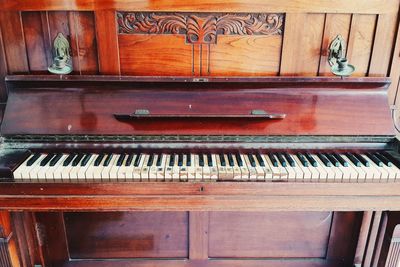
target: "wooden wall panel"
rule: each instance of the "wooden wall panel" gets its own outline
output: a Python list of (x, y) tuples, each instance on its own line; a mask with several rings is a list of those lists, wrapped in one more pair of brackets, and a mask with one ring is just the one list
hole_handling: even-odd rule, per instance
[(3, 41), (6, 55), (6, 59), (9, 73), (14, 74), (27, 73), (29, 70), (28, 60), (26, 54), (26, 49), (21, 17), (20, 12), (0, 12), (0, 24), (2, 31)]
[(47, 53), (51, 54), (50, 51), (46, 51), (45, 41), (43, 37), (44, 35), (42, 24), (42, 14), (39, 12), (22, 12), (22, 18), (23, 24), (28, 58), (30, 70), (32, 74), (39, 72), (45, 73), (50, 63), (47, 59)]
[(371, 54), (373, 45), (377, 16), (375, 15), (366, 15), (354, 14), (352, 17), (351, 30), (348, 42), (347, 56), (349, 63), (355, 66), (356, 70), (353, 74), (353, 76), (367, 76), (370, 64)]
[(334, 39), (337, 35), (341, 35), (347, 42), (349, 36), (351, 20), (351, 14), (326, 14), (325, 23), (324, 33), (322, 45), (320, 62), (319, 73), (320, 76), (334, 76), (331, 71), (328, 61), (329, 48), (330, 44)]
[(325, 16), (324, 14), (310, 14), (290, 13), (286, 15), (284, 37), (283, 42), (282, 59), (280, 73), (281, 75), (300, 76), (313, 76), (317, 75), (319, 67)]
[[(7, 95), (6, 85), (4, 79), (4, 78), (7, 74), (7, 66), (6, 57), (5, 53), (3, 40), (1, 26), (0, 27), (0, 102), (2, 102), (6, 101)], [(1, 13), (0, 15), (1, 17)]]
[(185, 43), (185, 37), (181, 35), (119, 35), (119, 44), (121, 67), (121, 73), (124, 75), (151, 75), (155, 76), (162, 75), (185, 76), (190, 76), (194, 74), (193, 64), (197, 64), (193, 61), (194, 55), (193, 45)]
[(393, 53), (395, 43), (394, 38), (396, 34), (398, 22), (397, 18), (398, 18), (397, 14), (379, 14), (378, 17), (374, 39), (373, 49), (371, 57), (369, 72), (369, 76), (387, 76), (390, 65), (390, 61)]
[(111, 10), (102, 10), (95, 12), (95, 20), (96, 34), (98, 49), (99, 70), (101, 74), (120, 74), (120, 64), (117, 31), (115, 12)]
[(69, 256), (73, 259), (93, 259), (138, 258), (188, 258), (188, 252), (189, 233), (188, 222), (188, 214), (184, 212), (104, 212), (82, 213), (76, 212), (74, 213), (64, 213), (65, 225), (65, 229), (68, 245)]
[(92, 12), (69, 12), (69, 22), (71, 37), (72, 49), (72, 53), (74, 65), (76, 73), (81, 74), (96, 74), (98, 71), (98, 63), (97, 58), (98, 56), (96, 40), (95, 24), (94, 15)]
[[(226, 75), (231, 76), (273, 76), (278, 75), (279, 71), (282, 42), (282, 36), (278, 35), (272, 36), (219, 36), (217, 44), (211, 46), (210, 53), (209, 74), (212, 76), (222, 76)], [(203, 75), (208, 75), (206, 71)]]
[(328, 212), (304, 212), (282, 213), (277, 212), (261, 213), (219, 212), (210, 212), (209, 240), (209, 256), (212, 258), (262, 258), (266, 257), (281, 258), (325, 258), (330, 232), (332, 217), (332, 213)]

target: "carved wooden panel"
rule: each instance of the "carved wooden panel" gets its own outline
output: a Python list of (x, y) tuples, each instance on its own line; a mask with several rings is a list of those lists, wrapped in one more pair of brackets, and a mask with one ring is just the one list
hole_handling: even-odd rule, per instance
[(284, 15), (280, 13), (168, 13), (146, 12), (117, 12), (118, 29), (121, 64), (121, 72), (125, 74), (144, 75), (152, 73), (156, 75), (171, 75), (218, 76), (222, 75), (247, 76), (274, 75), (278, 74), (283, 31), (284, 27)]

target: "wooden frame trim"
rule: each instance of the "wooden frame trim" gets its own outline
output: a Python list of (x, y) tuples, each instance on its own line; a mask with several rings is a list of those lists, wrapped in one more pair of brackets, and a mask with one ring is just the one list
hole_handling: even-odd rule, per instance
[(363, 0), (355, 0), (351, 1), (341, 0), (336, 1), (324, 0), (319, 0), (317, 5), (313, 0), (304, 0), (300, 1), (294, 0), (290, 0), (282, 2), (271, 0), (258, 0), (252, 1), (250, 6), (249, 1), (242, 0), (227, 4), (227, 0), (205, 0), (193, 1), (189, 3), (185, 1), (165, 1), (133, 0), (120, 0), (108, 1), (84, 0), (74, 1), (70, 0), (66, 1), (50, 0), (40, 1), (40, 5), (36, 0), (16, 0), (12, 1), (4, 0), (0, 0), (0, 10), (29, 10), (33, 11), (44, 10), (106, 10), (106, 9), (135, 11), (139, 10), (144, 11), (195, 11), (223, 12), (227, 11), (236, 12), (290, 12), (333, 13), (349, 13), (368, 14), (393, 13), (398, 5), (398, 0), (370, 0), (367, 2)]

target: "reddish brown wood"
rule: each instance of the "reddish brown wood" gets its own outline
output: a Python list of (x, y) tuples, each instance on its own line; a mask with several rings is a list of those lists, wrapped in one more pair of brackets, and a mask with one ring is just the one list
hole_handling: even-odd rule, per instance
[(114, 11), (107, 10), (95, 11), (95, 19), (96, 35), (98, 47), (99, 61), (99, 72), (102, 74), (120, 74), (120, 57), (118, 47), (116, 16)]
[(31, 10), (101, 10), (109, 9), (124, 10), (147, 10), (174, 11), (178, 10), (183, 11), (190, 11), (197, 10), (201, 11), (208, 10), (222, 12), (226, 11), (231, 12), (273, 12), (277, 11), (286, 12), (301, 12), (324, 13), (330, 10), (340, 13), (365, 13), (369, 14), (386, 13), (395, 13), (398, 9), (398, 1), (386, 0), (370, 0), (366, 2), (363, 0), (355, 0), (350, 3), (345, 0), (339, 0), (334, 3), (328, 0), (322, 1), (317, 4), (311, 0), (290, 0), (283, 3), (272, 0), (260, 0), (252, 1), (250, 6), (248, 0), (241, 0), (233, 3), (225, 0), (202, 0), (194, 2), (188, 2), (183, 0), (171, 2), (168, 1), (155, 3), (150, 0), (112, 0), (99, 2), (94, 0), (63, 1), (51, 0), (43, 0), (39, 2), (34, 0), (20, 0), (14, 1), (0, 0), (0, 8), (3, 10), (18, 10), (22, 9)]
[(10, 74), (14, 74), (29, 73), (29, 67), (28, 60), (26, 54), (26, 47), (20, 12), (0, 12), (0, 25), (2, 33), (3, 40), (8, 71)]
[(39, 12), (22, 12), (22, 19), (24, 30), (26, 45), (27, 52), (29, 63), (30, 73), (46, 73), (48, 67), (51, 63), (47, 61), (47, 53), (51, 53), (51, 51), (46, 51), (45, 41), (43, 37), (44, 33), (42, 27), (42, 14)]
[(72, 53), (75, 70), (78, 74), (97, 74), (98, 70), (98, 57), (96, 37), (95, 28), (94, 13), (90, 12), (69, 12), (69, 24), (71, 36), (71, 43), (73, 43), (72, 49)]
[(1, 27), (0, 28), (0, 101), (3, 102), (6, 100), (7, 94), (6, 90), (5, 77), (7, 74), (7, 65), (5, 52), (4, 47), (3, 37)]
[(325, 258), (326, 249), (328, 245), (332, 217), (332, 213), (328, 212), (312, 213), (313, 212), (285, 213), (251, 213), (229, 212), (210, 212), (209, 241), (209, 256), (213, 258)]
[[(292, 78), (287, 78), (272, 85), (255, 82), (226, 84), (210, 83), (176, 83), (160, 84), (130, 83), (128, 89), (111, 88), (112, 84), (103, 90), (95, 90), (83, 87), (79, 90), (73, 89), (66, 90), (62, 89), (19, 89), (11, 90), (2, 128), (3, 135), (18, 134), (154, 134), (172, 135), (176, 134), (215, 135), (387, 135), (393, 135), (392, 122), (387, 106), (386, 88), (377, 85), (377, 88), (359, 89), (361, 84), (348, 85), (345, 89), (319, 84), (306, 79), (303, 84)], [(256, 108), (275, 114), (287, 114), (283, 120), (212, 119), (140, 119), (129, 121), (119, 121), (114, 118), (112, 114), (131, 114), (138, 109), (146, 109), (155, 114), (220, 114), (248, 114)], [(33, 109), (38, 116), (30, 116)], [(374, 122), (379, 120), (380, 126)]]

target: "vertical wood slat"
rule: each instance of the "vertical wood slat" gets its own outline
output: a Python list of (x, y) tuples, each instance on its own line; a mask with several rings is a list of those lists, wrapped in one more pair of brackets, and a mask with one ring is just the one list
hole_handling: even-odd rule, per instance
[(118, 39), (116, 18), (115, 11), (111, 10), (99, 10), (95, 12), (95, 22), (97, 42), (98, 46), (99, 62), (99, 72), (102, 74), (120, 74), (120, 67), (119, 54)]
[(328, 62), (329, 48), (330, 44), (334, 39), (337, 35), (341, 35), (347, 43), (350, 30), (351, 14), (326, 14), (325, 26), (321, 52), (319, 75), (324, 76), (334, 76), (330, 69), (330, 66)]
[[(395, 39), (396, 41), (392, 59), (390, 70), (390, 76), (392, 80), (392, 82), (389, 89), (389, 100), (391, 104), (395, 104), (398, 108), (400, 104), (400, 96), (398, 96), (400, 88), (400, 25), (398, 22), (397, 27), (397, 34), (395, 35)], [(399, 113), (396, 114), (399, 115)], [(397, 94), (397, 99), (396, 97)]]
[(189, 260), (206, 260), (208, 257), (208, 238), (209, 216), (209, 212), (189, 212)]
[(391, 239), (389, 251), (386, 260), (385, 267), (395, 267), (399, 266), (400, 262), (400, 224), (398, 224), (395, 228)]
[(280, 72), (281, 75), (308, 76), (316, 75), (318, 71), (320, 59), (320, 55), (325, 15), (323, 14), (287, 13), (285, 21), (285, 29), (283, 42), (282, 57)]
[(357, 247), (354, 259), (354, 266), (362, 266), (362, 264), (364, 257), (366, 249), (369, 234), (373, 215), (373, 211), (364, 211), (362, 222), (359, 234)]
[(370, 229), (369, 238), (365, 254), (364, 263), (363, 261), (363, 266), (370, 266), (372, 267), (373, 258), (379, 231), (381, 223), (382, 216), (382, 212), (374, 212), (372, 222), (371, 228)]
[(350, 64), (354, 65), (356, 69), (352, 76), (367, 76), (369, 68), (373, 43), (376, 24), (377, 19), (377, 15), (367, 15), (353, 14), (352, 18), (351, 29), (348, 42), (347, 57)]
[[(326, 260), (342, 260), (342, 266), (350, 266), (354, 259), (354, 254), (352, 253), (356, 250), (357, 244), (357, 232), (360, 227), (362, 223), (362, 213), (358, 212), (334, 212), (332, 224), (331, 233), (329, 240), (329, 244), (328, 249), (326, 255)], [(354, 233), (354, 235), (350, 235), (347, 233)]]
[(7, 93), (5, 81), (4, 79), (7, 74), (7, 65), (5, 52), (4, 47), (3, 39), (2, 35), (1, 26), (0, 28), (0, 102), (4, 102), (6, 101)]
[(380, 76), (387, 77), (391, 58), (395, 42), (394, 43), (394, 38), (396, 33), (397, 19), (397, 14), (379, 14), (378, 18), (375, 35), (369, 71), (369, 76)]
[(29, 68), (28, 61), (26, 54), (26, 49), (24, 36), (21, 17), (20, 12), (14, 11), (10, 12), (0, 12), (0, 25), (2, 32), (4, 46), (8, 71), (11, 74), (24, 74), (29, 72)]
[(69, 25), (71, 36), (71, 43), (73, 43), (72, 50), (72, 54), (74, 65), (78, 67), (73, 69), (80, 74), (95, 74), (98, 72), (97, 51), (96, 37), (94, 21), (94, 16), (92, 12), (69, 12)]
[(1, 211), (0, 214), (0, 226), (2, 231), (1, 234), (5, 236), (0, 236), (0, 238), (7, 238), (11, 236), (10, 240), (5, 244), (0, 244), (1, 245), (3, 245), (3, 252), (1, 256), (0, 254), (0, 258), (3, 257), (3, 261), (4, 260), (10, 264), (9, 266), (18, 267), (22, 266), (21, 265), (18, 255), (18, 251), (15, 240), (15, 236), (13, 233), (12, 225), (11, 220), (11, 213), (8, 211)]
[(49, 65), (47, 58), (47, 53), (44, 41), (44, 34), (42, 26), (42, 18), (40, 12), (22, 12), (22, 20), (23, 24), (26, 43), (27, 53), (28, 60), (31, 73), (40, 72), (47, 72), (47, 68)]

